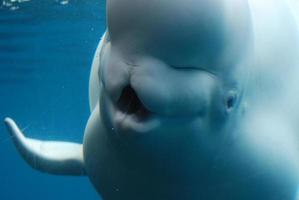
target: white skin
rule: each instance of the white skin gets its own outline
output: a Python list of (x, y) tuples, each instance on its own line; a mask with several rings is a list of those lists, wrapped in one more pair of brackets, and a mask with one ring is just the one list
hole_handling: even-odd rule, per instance
[[(262, 45), (265, 38), (262, 33), (271, 33), (275, 31), (265, 26), (270, 18), (280, 13), (279, 17), (289, 19), (284, 1), (271, 2), (265, 7), (274, 12), (263, 15), (264, 7), (257, 1), (250, 1), (250, 6), (243, 0), (184, 0), (148, 0), (108, 0), (107, 4), (108, 28), (97, 51), (93, 65), (90, 81), (90, 105), (92, 112), (85, 131), (82, 157), (82, 146), (59, 143), (63, 148), (72, 145), (73, 151), (60, 154), (59, 160), (52, 157), (48, 158), (44, 152), (38, 153), (38, 165), (30, 158), (37, 155), (27, 142), (22, 139), (23, 135), (10, 119), (6, 120), (10, 132), (16, 136), (15, 143), (30, 165), (40, 170), (60, 174), (87, 174), (98, 191), (105, 200), (126, 199), (188, 199), (192, 200), (205, 199), (214, 200), (223, 199), (240, 200), (265, 199), (269, 200), (284, 199), (294, 199), (298, 182), (299, 161), (296, 128), (290, 121), (289, 113), (285, 107), (288, 103), (277, 99), (281, 108), (268, 102), (269, 97), (279, 97), (283, 94), (291, 94), (293, 90), (273, 92), (279, 96), (272, 96), (272, 92), (258, 94), (257, 75), (265, 75), (274, 79), (281, 73), (265, 70), (270, 63), (276, 69), (280, 60), (270, 53), (272, 46)], [(271, 78), (258, 83), (264, 86), (274, 82)], [(53, 151), (57, 146), (47, 143), (46, 150)], [(55, 165), (57, 160), (61, 163), (71, 162), (67, 166)], [(273, 34), (267, 34), (274, 39), (281, 38)], [(287, 23), (285, 30), (293, 31)], [(258, 59), (261, 54), (263, 59)]]

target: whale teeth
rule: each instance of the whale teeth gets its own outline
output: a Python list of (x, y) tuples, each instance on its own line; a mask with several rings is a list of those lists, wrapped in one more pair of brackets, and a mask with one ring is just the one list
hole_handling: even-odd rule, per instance
[(128, 115), (134, 115), (137, 120), (139, 121), (143, 121), (149, 118), (151, 114), (151, 113), (143, 104), (138, 97), (136, 93), (132, 87), (130, 86), (126, 86), (123, 90), (119, 99), (116, 105), (120, 111)]

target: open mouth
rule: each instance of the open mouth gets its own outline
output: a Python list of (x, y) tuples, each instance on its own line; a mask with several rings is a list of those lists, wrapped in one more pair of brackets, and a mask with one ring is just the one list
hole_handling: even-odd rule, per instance
[(124, 114), (133, 116), (137, 121), (142, 122), (140, 121), (145, 121), (149, 119), (153, 113), (146, 108), (140, 100), (137, 95), (133, 88), (130, 86), (126, 86), (123, 90), (119, 99), (116, 104), (116, 106), (120, 112), (121, 111)]
[(122, 91), (121, 95), (117, 102), (113, 103), (107, 99), (108, 107), (109, 111), (108, 112), (108, 118), (111, 123), (112, 127), (116, 132), (121, 133), (139, 133), (137, 134), (143, 133), (147, 133), (156, 128), (160, 126), (160, 121), (156, 114), (147, 109), (137, 95), (137, 94), (131, 86), (126, 86)]
[(150, 110), (144, 105), (133, 88), (129, 85), (124, 87), (118, 100), (115, 103), (108, 98), (103, 101), (107, 103), (108, 113), (108, 119), (110, 122), (113, 130), (114, 130), (120, 134), (125, 134), (129, 135), (134, 134), (140, 134), (151, 133), (152, 131), (159, 130), (160, 127), (166, 127), (173, 123), (178, 124), (178, 122), (185, 126), (189, 126), (193, 123), (196, 118), (192, 117), (166, 117)]

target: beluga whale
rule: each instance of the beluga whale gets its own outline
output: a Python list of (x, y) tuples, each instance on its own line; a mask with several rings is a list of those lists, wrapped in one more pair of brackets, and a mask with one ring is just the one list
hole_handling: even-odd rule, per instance
[(30, 166), (43, 172), (61, 175), (88, 176), (92, 184), (104, 200), (220, 200), (259, 200), (296, 200), (299, 181), (299, 78), (299, 41), (298, 16), (292, 1), (284, 0), (151, 0), (107, 0), (107, 28), (97, 48), (91, 69), (89, 87), (89, 105), (91, 113), (87, 123), (82, 144), (58, 141), (46, 141), (28, 138), (11, 118), (6, 118), (5, 123), (17, 149)]

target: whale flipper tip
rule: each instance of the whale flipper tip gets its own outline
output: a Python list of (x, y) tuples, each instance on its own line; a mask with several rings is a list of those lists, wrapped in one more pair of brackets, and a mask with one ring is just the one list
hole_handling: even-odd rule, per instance
[(4, 120), (4, 122), (8, 130), (11, 135), (12, 136), (23, 137), (24, 135), (17, 125), (15, 121), (11, 118), (7, 117)]
[(9, 117), (5, 117), (4, 119), (4, 123), (7, 124), (9, 124), (13, 122), (13, 120)]

